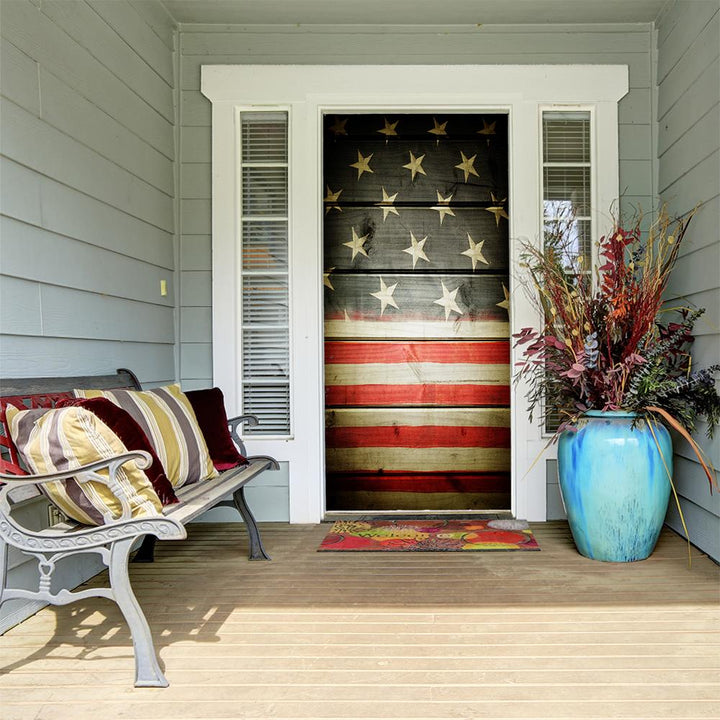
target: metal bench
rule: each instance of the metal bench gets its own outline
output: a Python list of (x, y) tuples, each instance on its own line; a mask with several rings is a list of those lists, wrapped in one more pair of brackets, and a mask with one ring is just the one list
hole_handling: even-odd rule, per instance
[[(147, 467), (151, 461), (148, 453), (136, 451), (88, 465), (73, 471), (48, 475), (29, 475), (23, 470), (11, 441), (0, 430), (0, 482), (5, 483), (0, 488), (0, 604), (12, 599), (37, 600), (55, 605), (62, 605), (92, 597), (110, 598), (117, 603), (130, 629), (134, 648), (137, 687), (166, 687), (168, 683), (159, 665), (148, 622), (131, 588), (128, 570), (129, 555), (142, 539), (142, 545), (134, 559), (151, 563), (155, 540), (177, 540), (186, 538), (185, 524), (217, 505), (237, 508), (249, 532), (250, 560), (267, 560), (256, 522), (245, 500), (244, 486), (263, 471), (280, 467), (273, 458), (262, 456), (249, 457), (249, 465), (226, 470), (215, 478), (176, 490), (180, 503), (164, 507), (162, 516), (132, 519), (122, 489), (115, 479), (118, 469), (128, 460), (136, 460), (141, 467)], [(80, 471), (95, 472), (109, 468), (109, 478), (96, 475), (93, 479), (105, 482), (126, 508), (121, 518), (104, 526), (92, 527), (71, 521), (58, 523), (38, 531), (24, 528), (13, 515), (13, 509), (40, 494), (39, 484), (74, 476)], [(10, 402), (27, 407), (51, 407), (62, 398), (71, 397), (73, 388), (141, 389), (136, 377), (130, 370), (120, 369), (115, 375), (74, 377), (0, 380), (0, 423), (4, 428), (5, 406)], [(58, 560), (83, 553), (97, 553), (109, 570), (109, 587), (97, 587), (76, 591), (64, 589), (52, 592), (52, 579)], [(37, 559), (40, 582), (36, 591), (7, 587), (8, 551), (9, 547)], [(245, 447), (238, 435), (238, 427), (244, 423), (257, 424), (255, 416), (245, 415), (228, 420), (231, 436), (242, 454), (246, 455)]]

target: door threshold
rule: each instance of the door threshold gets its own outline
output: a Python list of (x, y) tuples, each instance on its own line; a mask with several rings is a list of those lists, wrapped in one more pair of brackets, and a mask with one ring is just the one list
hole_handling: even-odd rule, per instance
[(323, 522), (331, 522), (339, 520), (384, 520), (403, 519), (407, 520), (420, 519), (425, 519), (433, 517), (441, 517), (445, 519), (513, 519), (512, 511), (507, 510), (484, 510), (418, 510), (372, 511), (327, 511), (324, 516)]

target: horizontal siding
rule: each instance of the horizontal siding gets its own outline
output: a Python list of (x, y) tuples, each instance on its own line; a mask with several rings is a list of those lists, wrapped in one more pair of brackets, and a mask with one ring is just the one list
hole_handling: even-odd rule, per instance
[[(677, 1), (663, 13), (658, 30), (658, 171), (660, 196), (675, 214), (687, 214), (697, 203), (701, 205), (691, 223), (684, 247), (668, 289), (670, 296), (682, 297), (687, 303), (708, 308), (706, 315), (700, 319), (692, 352), (696, 368), (716, 362), (720, 356), (720, 240), (717, 229), (720, 225), (720, 46), (720, 4), (717, 0)], [(711, 496), (703, 472), (685, 440), (675, 439), (675, 481), (692, 542), (716, 558), (720, 560), (720, 501), (716, 494)], [(699, 423), (696, 440), (716, 467), (720, 461), (720, 442), (705, 438), (706, 425)], [(667, 519), (672, 528), (682, 531), (678, 510), (671, 505)]]
[[(175, 379), (175, 312), (174, 308), (175, 244), (175, 91), (173, 38), (174, 26), (159, 3), (148, 3), (45, 0), (41, 3), (20, 0), (0, 4), (1, 95), (0, 174), (2, 181), (2, 307), (0, 311), (0, 377), (105, 373), (123, 365), (136, 371), (143, 382), (166, 382)], [(170, 293), (162, 297), (159, 284), (165, 280)], [(160, 33), (163, 14), (169, 37)]]

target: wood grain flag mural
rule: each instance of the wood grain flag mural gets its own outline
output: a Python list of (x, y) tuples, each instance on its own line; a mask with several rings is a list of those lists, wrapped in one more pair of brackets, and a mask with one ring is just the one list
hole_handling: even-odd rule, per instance
[(436, 509), (498, 509), (510, 507), (510, 428), (508, 186), (507, 117), (503, 115), (399, 115), (326, 116), (325, 120), (324, 266), (327, 507), (331, 510)]

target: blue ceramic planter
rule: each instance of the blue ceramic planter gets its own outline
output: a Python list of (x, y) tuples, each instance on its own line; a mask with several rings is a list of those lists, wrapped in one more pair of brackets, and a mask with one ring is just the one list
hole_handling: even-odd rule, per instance
[[(668, 432), (661, 424), (653, 425), (657, 443), (646, 421), (641, 420), (631, 427), (636, 417), (633, 413), (617, 411), (588, 411), (574, 429), (563, 432), (559, 438), (558, 463), (560, 487), (574, 541), (580, 554), (592, 559), (616, 562), (626, 562), (646, 559), (653, 551), (665, 518), (671, 488), (665, 467), (672, 473), (672, 442)], [(658, 442), (662, 451), (662, 458), (658, 449)]]

